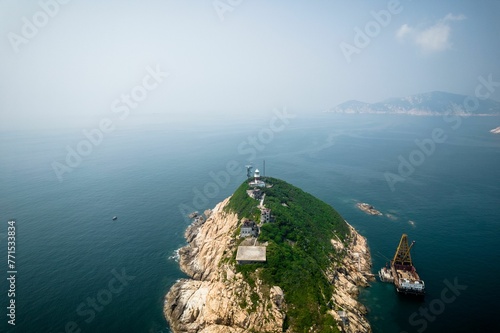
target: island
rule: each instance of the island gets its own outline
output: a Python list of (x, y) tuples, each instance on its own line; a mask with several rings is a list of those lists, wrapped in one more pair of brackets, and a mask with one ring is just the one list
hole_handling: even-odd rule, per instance
[(231, 196), (218, 204), (202, 219), (197, 219), (186, 229), (185, 236), (188, 244), (179, 250), (179, 263), (181, 268), (189, 277), (177, 281), (169, 290), (164, 300), (164, 314), (173, 332), (231, 333), (248, 332), (372, 332), (366, 317), (367, 310), (357, 299), (360, 289), (367, 286), (373, 278), (371, 271), (371, 258), (366, 240), (329, 205), (298, 188), (279, 179), (267, 177), (260, 182), (245, 181)]
[(370, 215), (383, 215), (381, 212), (376, 209), (371, 205), (367, 203), (357, 203), (356, 206), (361, 210)]
[(471, 110), (466, 104), (466, 100), (476, 97), (440, 91), (431, 91), (431, 92), (415, 94), (403, 97), (390, 98), (374, 103), (368, 103), (356, 100), (347, 101), (336, 106), (328, 110), (327, 112), (339, 114), (387, 114), (400, 115), (423, 116), (443, 116), (447, 115), (464, 116), (500, 116), (500, 102), (488, 98), (481, 101), (480, 105)]

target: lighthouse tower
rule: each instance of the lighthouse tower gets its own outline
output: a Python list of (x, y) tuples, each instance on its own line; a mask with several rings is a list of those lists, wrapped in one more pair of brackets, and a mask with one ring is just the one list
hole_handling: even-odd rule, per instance
[(256, 169), (254, 173), (254, 182), (257, 183), (260, 181), (260, 173), (259, 169)]
[(254, 173), (254, 178), (249, 184), (250, 186), (259, 187), (265, 187), (265, 182), (261, 180), (260, 172), (257, 168)]

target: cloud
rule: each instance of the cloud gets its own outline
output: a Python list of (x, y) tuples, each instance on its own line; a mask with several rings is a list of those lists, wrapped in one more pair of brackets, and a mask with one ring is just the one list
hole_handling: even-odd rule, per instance
[(442, 20), (443, 22), (450, 21), (460, 21), (466, 19), (466, 16), (462, 14), (456, 15), (456, 16), (450, 13), (449, 12)]
[(451, 47), (451, 43), (449, 42), (450, 30), (450, 26), (442, 23), (439, 23), (435, 25), (418, 33), (415, 38), (415, 43), (420, 47), (422, 51), (427, 52), (436, 52), (443, 51)]
[(465, 20), (466, 18), (463, 14), (455, 15), (450, 13), (440, 19), (432, 26), (424, 28), (412, 28), (407, 24), (403, 24), (396, 33), (396, 37), (401, 41), (408, 38), (419, 47), (423, 53), (432, 53), (444, 51), (451, 48), (452, 44), (450, 41), (451, 29), (450, 22)]
[(406, 24), (404, 24), (398, 29), (397, 34), (396, 34), (399, 39), (402, 39), (407, 35), (413, 32), (413, 29)]

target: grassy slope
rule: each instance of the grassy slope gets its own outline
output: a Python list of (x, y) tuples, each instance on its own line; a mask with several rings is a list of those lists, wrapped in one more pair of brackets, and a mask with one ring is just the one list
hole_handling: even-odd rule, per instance
[[(316, 332), (331, 332), (336, 330), (333, 319), (330, 315), (326, 314), (327, 306), (332, 294), (333, 288), (323, 273), (330, 264), (331, 260), (339, 260), (340, 254), (335, 253), (330, 241), (334, 237), (334, 233), (341, 239), (345, 238), (349, 231), (347, 226), (342, 218), (333, 208), (322, 201), (296, 187), (285, 182), (274, 178), (266, 178), (267, 182), (273, 184), (273, 188), (266, 188), (265, 206), (271, 209), (276, 221), (265, 225), (261, 229), (260, 242), (268, 242), (266, 264), (240, 266), (239, 269), (251, 283), (254, 277), (251, 273), (257, 270), (260, 278), (268, 285), (278, 285), (284, 290), (286, 299), (288, 305), (286, 325), (290, 325), (295, 332), (305, 332), (312, 326)], [(256, 208), (258, 201), (250, 198), (246, 193), (248, 186), (245, 181), (234, 193), (227, 208), (237, 213), (240, 218), (246, 217), (258, 220), (261, 212)]]

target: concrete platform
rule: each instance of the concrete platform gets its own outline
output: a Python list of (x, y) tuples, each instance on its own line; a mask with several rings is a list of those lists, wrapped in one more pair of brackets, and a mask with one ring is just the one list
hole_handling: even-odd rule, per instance
[(257, 263), (266, 262), (266, 246), (239, 246), (237, 252), (236, 256), (236, 260), (239, 264), (252, 263)]

